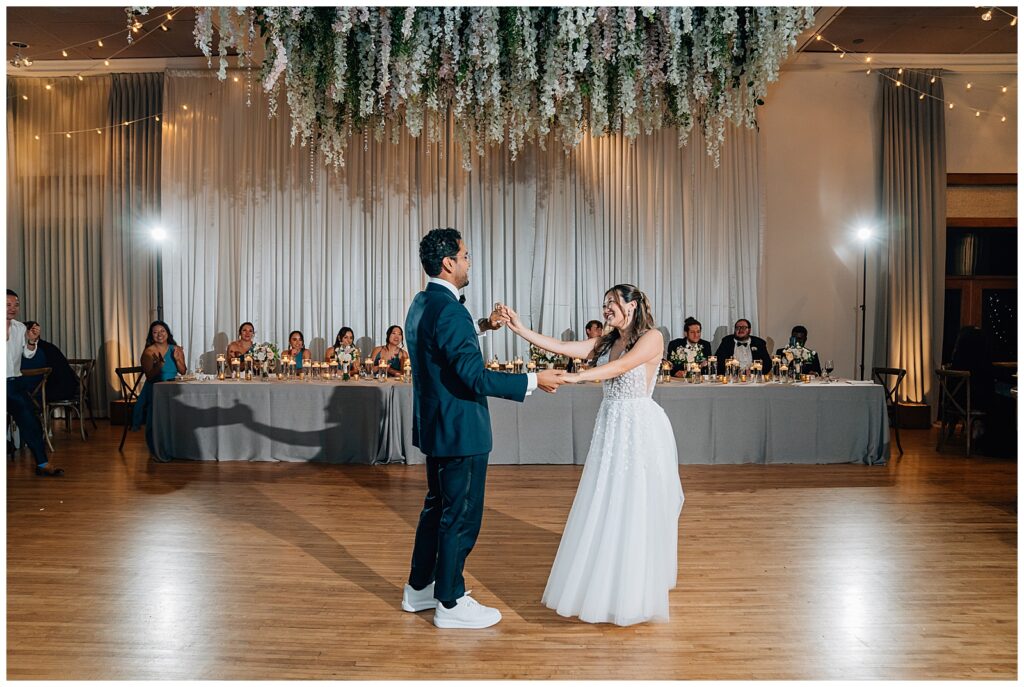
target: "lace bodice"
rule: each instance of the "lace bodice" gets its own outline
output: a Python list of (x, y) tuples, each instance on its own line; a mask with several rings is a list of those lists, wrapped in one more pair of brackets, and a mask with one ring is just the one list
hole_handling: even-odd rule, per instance
[[(648, 389), (646, 382), (646, 365), (640, 365), (616, 377), (603, 380), (604, 398), (612, 400), (626, 400), (650, 398), (656, 385), (657, 375), (652, 379)], [(609, 360), (609, 354), (605, 353), (598, 360), (598, 364), (606, 364)]]

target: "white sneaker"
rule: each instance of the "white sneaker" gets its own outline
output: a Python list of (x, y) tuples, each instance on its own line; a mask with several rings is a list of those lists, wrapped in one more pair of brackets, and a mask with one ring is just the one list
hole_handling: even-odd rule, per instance
[(447, 629), (480, 629), (489, 627), (501, 621), (501, 613), (497, 609), (484, 606), (469, 596), (469, 592), (459, 599), (454, 607), (449, 609), (438, 603), (436, 608), (433, 622), (436, 627)]
[(402, 609), (408, 612), (419, 612), (425, 610), (436, 608), (439, 604), (433, 595), (434, 591), (434, 584), (432, 581), (428, 586), (421, 590), (416, 590), (406, 583), (403, 590)]

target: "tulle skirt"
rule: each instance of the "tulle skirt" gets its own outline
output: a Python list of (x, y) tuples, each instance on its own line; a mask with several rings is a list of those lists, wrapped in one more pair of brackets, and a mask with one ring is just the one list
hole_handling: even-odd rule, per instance
[(676, 585), (678, 521), (684, 499), (678, 472), (678, 459), (671, 423), (661, 407), (650, 398), (620, 400), (605, 399), (599, 408), (593, 438), (579, 485), (541, 601), (562, 616), (576, 616), (586, 622), (628, 625), (648, 621), (667, 621), (669, 617), (668, 591)]

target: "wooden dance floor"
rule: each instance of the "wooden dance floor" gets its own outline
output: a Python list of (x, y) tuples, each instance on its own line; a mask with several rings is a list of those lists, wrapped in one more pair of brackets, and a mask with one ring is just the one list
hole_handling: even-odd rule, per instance
[(87, 442), (56, 429), (54, 463), (69, 471), (64, 479), (37, 479), (26, 452), (7, 468), (7, 677), (11, 679), (724, 679), (1015, 679), (1017, 671), (1017, 461), (934, 453), (934, 432), (903, 431), (906, 455), (886, 465), (681, 465), (686, 501), (680, 522), (679, 585), (671, 594), (671, 622), (630, 627), (586, 624), (556, 616), (539, 602), (582, 467), (533, 465), (491, 467), (482, 535), (467, 565), (467, 585), (481, 602), (499, 607), (505, 620), (484, 631), (438, 631), (431, 623), (432, 611), (414, 615), (399, 610), (414, 528), (425, 485), (423, 466), (328, 465), (311, 463), (176, 462), (161, 465), (149, 460), (141, 433), (130, 436), (123, 455), (116, 450), (121, 428), (102, 424)]

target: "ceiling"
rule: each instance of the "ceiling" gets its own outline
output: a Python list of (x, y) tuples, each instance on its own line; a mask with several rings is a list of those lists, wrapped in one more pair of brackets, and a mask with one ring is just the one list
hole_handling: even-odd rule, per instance
[[(8, 7), (7, 12), (7, 60), (13, 59), (18, 51), (8, 43), (18, 40), (30, 46), (21, 53), (33, 60), (101, 60), (124, 48), (114, 59), (195, 57), (201, 55), (193, 40), (194, 12), (192, 8), (155, 7), (139, 20), (145, 24), (131, 46), (126, 48), (126, 13), (123, 7)], [(818, 30), (830, 41), (848, 50), (877, 53), (970, 54), (1016, 54), (1017, 30), (1009, 25), (1010, 17), (995, 9), (991, 21), (982, 21), (981, 15), (987, 8), (961, 7), (817, 7)], [(805, 52), (829, 52), (833, 47), (824, 41), (813, 41), (813, 35), (800, 49)], [(103, 47), (97, 46), (96, 39), (111, 34)], [(166, 13), (176, 11), (173, 20), (166, 21)], [(1017, 8), (1005, 7), (1006, 12), (1017, 13)], [(67, 59), (60, 53), (65, 47), (68, 51)], [(170, 30), (164, 31), (159, 27), (162, 22)]]
[[(819, 19), (835, 12), (816, 27), (826, 40), (850, 51), (884, 54), (1017, 54), (1017, 26), (1009, 26), (1012, 18), (997, 8), (991, 8), (992, 20), (984, 21), (981, 17), (990, 7), (862, 7), (818, 8), (816, 14)], [(810, 40), (802, 48), (802, 52), (832, 52), (832, 45), (825, 41)], [(1004, 7), (1005, 12), (1017, 15), (1019, 10), (1014, 7)]]

